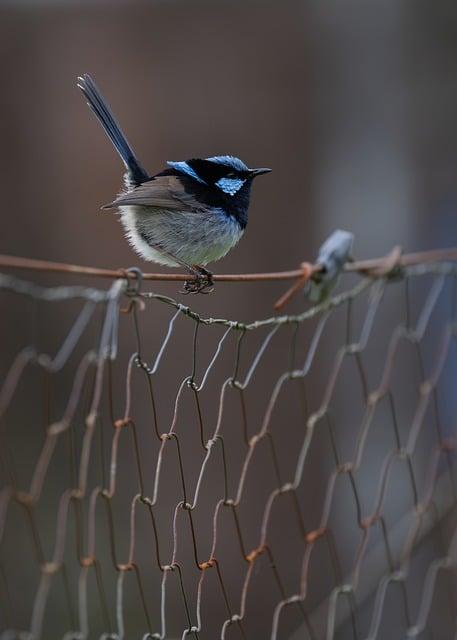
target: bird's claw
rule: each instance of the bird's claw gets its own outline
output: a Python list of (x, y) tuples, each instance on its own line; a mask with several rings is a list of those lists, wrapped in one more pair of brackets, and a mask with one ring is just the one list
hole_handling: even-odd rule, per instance
[(202, 267), (195, 267), (195, 277), (191, 280), (184, 281), (184, 289), (180, 291), (183, 294), (209, 294), (214, 291), (214, 285), (211, 272), (208, 271)]

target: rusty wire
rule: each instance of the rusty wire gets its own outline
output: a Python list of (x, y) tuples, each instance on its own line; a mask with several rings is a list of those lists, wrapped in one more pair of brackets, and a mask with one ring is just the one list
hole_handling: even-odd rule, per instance
[[(289, 609), (296, 608), (301, 622), (297, 637), (336, 639), (343, 624), (338, 613), (341, 601), (347, 604), (347, 619), (352, 639), (377, 639), (388, 614), (388, 591), (398, 588), (405, 610), (406, 638), (419, 638), (428, 627), (437, 582), (442, 571), (456, 572), (457, 564), (457, 527), (445, 547), (431, 560), (423, 583), (421, 605), (410, 611), (407, 583), (415, 553), (426, 530), (442, 527), (442, 520), (457, 509), (457, 487), (452, 458), (457, 446), (457, 416), (453, 415), (453, 434), (444, 436), (440, 423), (437, 386), (457, 333), (457, 263), (448, 262), (407, 266), (395, 277), (405, 284), (406, 317), (391, 334), (379, 383), (370, 389), (363, 360), (386, 290), (393, 280), (383, 276), (362, 280), (354, 287), (298, 315), (277, 316), (250, 323), (203, 317), (184, 304), (119, 279), (106, 291), (76, 286), (46, 288), (0, 273), (0, 289), (49, 304), (78, 299), (83, 305), (55, 356), (37, 351), (32, 344), (24, 344), (11, 364), (0, 388), (0, 438), (9, 480), (0, 493), (0, 544), (13, 503), (21, 508), (32, 539), (40, 577), (29, 618), (9, 623), (13, 600), (21, 596), (9, 587), (10, 578), (3, 569), (0, 582), (5, 622), (0, 638), (41, 639), (46, 618), (54, 614), (47, 606), (51, 587), (60, 578), (67, 585), (66, 549), (70, 522), (76, 522), (76, 554), (79, 564), (77, 602), (71, 602), (68, 586), (64, 586), (70, 614), (65, 639), (94, 637), (88, 602), (88, 581), (94, 576), (105, 626), (102, 638), (125, 638), (129, 613), (124, 598), (126, 574), (134, 575), (142, 616), (143, 639), (177, 637), (167, 610), (171, 579), (177, 583), (181, 598), (171, 606), (183, 609), (187, 623), (179, 632), (181, 637), (208, 638), (202, 604), (210, 573), (215, 575), (226, 614), (219, 627), (219, 638), (249, 638), (247, 603), (256, 566), (266, 560), (276, 587), (276, 603), (263, 614), (268, 618), (270, 639), (281, 640), (281, 624)], [(101, 308), (104, 317), (97, 345), (80, 356), (61, 418), (46, 425), (45, 438), (28, 487), (18, 486), (8, 448), (11, 425), (4, 419), (10, 407), (21, 402), (20, 383), (28, 368), (38, 367), (51, 379), (64, 371), (84, 332)], [(306, 414), (295, 468), (288, 472), (279, 466), (272, 416), (284, 387), (295, 381), (306, 384), (318, 359), (325, 328), (334, 311), (346, 309), (346, 339), (337, 351), (317, 409)], [(278, 333), (316, 320), (316, 324), (305, 355), (297, 353), (292, 331), (290, 367), (277, 372), (274, 388), (264, 391), (264, 409), (262, 422), (248, 429), (245, 414), (240, 445), (241, 471), (230, 492), (228, 478), (232, 473), (226, 457), (223, 419), (233, 393), (245, 408), (246, 393), (255, 383), (255, 376)], [(401, 344), (406, 341), (415, 348), (421, 361), (421, 348), (435, 310), (441, 305), (445, 286), (450, 283), (453, 296), (441, 334), (435, 345), (434, 365), (427, 370), (418, 364), (420, 381), (415, 412), (405, 436), (401, 434), (391, 386)], [(51, 554), (44, 552), (37, 518), (46, 477), (60, 440), (72, 432), (76, 413), (84, 403), (84, 388), (90, 387), (79, 465), (71, 485), (61, 487)], [(193, 356), (187, 374), (178, 385), (170, 427), (163, 433), (158, 426), (155, 386), (178, 328), (188, 321), (194, 323)], [(354, 359), (364, 396), (364, 416), (351, 427), (352, 456), (345, 458), (340, 453), (331, 410), (335, 388), (347, 359)], [(320, 429), (328, 430), (331, 444), (326, 455), (333, 459), (333, 470), (328, 479), (318, 525), (310, 529), (298, 495), (313, 440)], [(394, 435), (391, 449), (383, 457), (376, 498), (367, 513), (362, 507), (359, 472), (377, 408), (386, 399), (388, 403)], [(263, 505), (263, 515), (255, 547), (248, 547), (239, 510), (245, 501), (247, 479), (257, 447), (268, 444), (275, 486)], [(299, 584), (290, 592), (283, 582), (289, 568), (277, 562), (268, 536), (278, 502), (287, 501), (302, 540)], [(335, 542), (340, 533), (330, 525), (337, 484), (343, 476), (349, 480), (361, 538), (349, 574), (344, 576)], [(138, 490), (130, 498), (130, 532), (127, 556), (120, 558), (113, 519), (114, 499), (125, 478), (119, 473), (121, 433), (129, 433), (133, 444)], [(392, 553), (389, 526), (385, 514), (394, 464), (404, 465), (412, 495), (407, 531), (398, 554)], [(159, 447), (152, 465), (152, 492), (146, 489), (144, 464), (141, 460), (141, 437), (133, 416), (133, 376), (143, 375), (150, 393), (150, 426)], [(172, 452), (182, 493), (168, 527), (173, 552), (166, 557), (157, 519), (157, 505), (164, 492), (161, 482), (166, 455)], [(113, 414), (112, 366), (118, 356), (119, 311), (128, 312), (137, 349), (129, 357), (124, 382), (124, 409), (121, 417)], [(319, 629), (316, 612), (309, 609), (310, 565), (317, 546), (325, 544), (332, 562), (334, 586), (321, 603), (325, 621), (325, 632)], [(201, 497), (208, 467), (216, 459), (224, 479), (212, 516), (210, 554), (203, 556), (195, 521), (196, 509), (209, 509)], [(192, 395), (200, 429), (196, 436), (204, 458), (194, 484), (186, 476), (180, 417), (185, 395)], [(380, 530), (386, 559), (381, 573), (372, 576), (372, 604), (367, 628), (360, 629), (361, 579), (374, 530)], [(234, 534), (245, 569), (240, 592), (231, 594), (224, 577), (224, 547), (219, 543), (222, 517), (233, 519)], [(203, 392), (232, 335), (235, 339), (233, 370), (218, 389), (216, 423), (206, 425), (202, 408)], [(97, 464), (92, 452), (102, 416), (107, 414), (102, 401), (107, 395), (112, 429), (109, 464), (101, 485), (89, 483), (91, 465)], [(117, 579), (115, 601), (109, 603), (103, 584), (102, 568), (98, 556), (97, 509), (106, 507), (110, 552)], [(153, 618), (144, 585), (146, 569), (137, 561), (137, 545), (145, 539), (160, 575), (160, 617)], [(425, 414), (431, 405), (436, 413), (436, 444), (428, 453), (428, 469), (423, 489), (419, 489), (412, 464), (421, 434), (432, 427)], [(154, 328), (164, 337), (154, 355), (147, 353), (138, 318), (148, 316), (153, 320), (157, 305), (173, 307), (167, 325)], [(408, 282), (426, 277), (434, 279), (414, 323), (412, 319)], [(210, 331), (223, 331), (203, 371), (198, 373), (197, 361), (200, 345)], [(188, 594), (189, 577), (179, 559), (183, 544), (191, 549), (197, 578), (195, 599)], [(247, 339), (260, 331), (263, 338), (245, 371), (240, 363)], [(353, 336), (352, 317), (353, 303), (364, 296), (368, 298), (359, 334)], [(440, 503), (437, 490), (446, 475), (453, 490)], [(178, 524), (181, 514), (188, 519), (187, 540), (183, 540)], [(150, 529), (137, 526), (140, 509), (147, 513)], [(86, 500), (86, 518), (81, 517)]]
[[(402, 254), (400, 247), (394, 247), (391, 253), (380, 258), (366, 260), (347, 262), (343, 268), (348, 272), (354, 272), (366, 274), (382, 275), (386, 273), (386, 267), (423, 265), (437, 262), (452, 261), (457, 260), (457, 248), (452, 248), (407, 254)], [(126, 277), (126, 269), (109, 269), (90, 267), (0, 254), (0, 267), (85, 276), (93, 276), (113, 279)], [(296, 279), (300, 281), (311, 265), (305, 262), (297, 269), (279, 272), (224, 274), (213, 274), (213, 280), (221, 282), (248, 282), (271, 281)], [(165, 273), (145, 273), (140, 275), (143, 280), (156, 281), (186, 281), (190, 275), (183, 273)], [(314, 266), (319, 268), (319, 264)]]

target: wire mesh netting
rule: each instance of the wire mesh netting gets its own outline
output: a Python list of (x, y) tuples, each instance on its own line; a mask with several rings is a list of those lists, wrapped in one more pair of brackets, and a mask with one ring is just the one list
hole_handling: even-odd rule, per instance
[(45, 287), (1, 274), (2, 381), (0, 396), (2, 491), (0, 495), (1, 593), (1, 638), (212, 638), (287, 639), (456, 638), (457, 487), (454, 467), (457, 423), (456, 373), (457, 265), (448, 263), (404, 268), (395, 278), (360, 279), (332, 299), (299, 315), (275, 317), (251, 323), (206, 318), (169, 298), (140, 290), (134, 282), (116, 281), (106, 290), (77, 286)]

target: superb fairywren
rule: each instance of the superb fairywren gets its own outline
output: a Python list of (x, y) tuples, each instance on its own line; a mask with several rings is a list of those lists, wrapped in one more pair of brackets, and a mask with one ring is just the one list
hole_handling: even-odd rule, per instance
[(167, 162), (168, 168), (153, 176), (149, 175), (140, 164), (109, 108), (90, 76), (86, 74), (78, 79), (78, 85), (120, 156), (127, 170), (124, 177), (125, 189), (115, 200), (102, 208), (114, 208), (119, 210), (128, 241), (137, 253), (144, 259), (173, 267), (182, 266), (195, 276), (194, 280), (185, 283), (185, 291), (194, 293), (206, 291), (212, 286), (212, 274), (202, 267), (224, 256), (241, 238), (247, 223), (250, 192), (253, 178), (271, 170), (266, 168), (250, 169), (238, 158), (227, 155), (181, 161)]

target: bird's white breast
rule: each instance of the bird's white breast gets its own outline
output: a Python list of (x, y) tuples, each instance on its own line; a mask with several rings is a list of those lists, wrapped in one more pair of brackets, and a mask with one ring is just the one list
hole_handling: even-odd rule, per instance
[(120, 207), (121, 219), (128, 241), (136, 252), (146, 260), (170, 266), (177, 266), (181, 263), (203, 265), (220, 259), (237, 243), (243, 234), (243, 230), (235, 219), (229, 217), (221, 210), (186, 212), (160, 210), (137, 206)]

